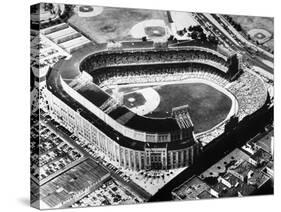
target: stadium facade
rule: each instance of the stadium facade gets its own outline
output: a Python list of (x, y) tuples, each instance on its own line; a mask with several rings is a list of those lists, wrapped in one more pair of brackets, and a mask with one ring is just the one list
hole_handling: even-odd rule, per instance
[(46, 79), (48, 108), (52, 117), (71, 132), (81, 138), (93, 143), (113, 161), (117, 162), (122, 167), (133, 170), (170, 169), (188, 166), (194, 163), (200, 153), (201, 145), (195, 137), (193, 125), (187, 107), (174, 108), (170, 118), (150, 118), (138, 115), (127, 108), (116, 99), (105, 92), (101, 87), (102, 82), (114, 76), (123, 75), (129, 71), (136, 72), (141, 68), (145, 70), (147, 66), (160, 73), (163, 67), (169, 68), (191, 66), (205, 68), (213, 73), (206, 71), (205, 75), (212, 77), (216, 76), (228, 82), (234, 81), (241, 73), (239, 59), (236, 54), (222, 52), (211, 48), (196, 45), (177, 47), (159, 48), (149, 47), (143, 48), (141, 44), (139, 48), (135, 42), (125, 42), (123, 48), (111, 49), (105, 44), (97, 45), (91, 44), (71, 53), (73, 57), (60, 60), (48, 73)]

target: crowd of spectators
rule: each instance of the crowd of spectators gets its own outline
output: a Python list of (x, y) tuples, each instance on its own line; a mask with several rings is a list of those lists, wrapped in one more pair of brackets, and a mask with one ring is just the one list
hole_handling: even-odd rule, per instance
[[(124, 68), (115, 68), (111, 70), (108, 70), (101, 75), (98, 75), (98, 78), (95, 78), (96, 82), (100, 87), (105, 88), (112, 85), (122, 84), (143, 83), (152, 83), (163, 82), (180, 81), (190, 79), (202, 79), (212, 82), (224, 88), (231, 83), (223, 76), (224, 74), (215, 69), (210, 66), (205, 65), (201, 64), (193, 64), (191, 65), (179, 66), (175, 67), (149, 68), (136, 69)], [(224, 125), (223, 123), (215, 129), (203, 134), (200, 138), (201, 142), (206, 144), (224, 132)]]
[(265, 102), (267, 97), (267, 91), (265, 87), (264, 82), (260, 78), (255, 75), (250, 73), (251, 72), (244, 72), (238, 79), (229, 85), (228, 90), (236, 97), (239, 106), (238, 113), (239, 120), (243, 119), (246, 116), (251, 114), (261, 107)]
[(229, 81), (223, 77), (223, 74), (219, 73), (216, 69), (209, 66), (204, 65), (200, 64), (189, 64), (189, 65), (174, 67), (167, 67), (147, 68), (143, 67), (138, 69), (122, 68), (116, 68), (113, 70), (104, 72), (94, 79), (94, 82), (101, 87), (107, 87), (107, 86), (120, 84), (145, 83), (167, 82), (174, 81), (180, 81), (190, 79), (203, 79), (214, 82), (214, 83), (219, 85), (223, 88)]
[[(239, 120), (242, 120), (246, 116), (250, 115), (263, 106), (266, 100), (267, 96), (267, 90), (264, 83), (260, 78), (255, 75), (245, 71), (237, 80), (231, 83), (227, 84), (226, 89), (232, 93), (236, 98), (238, 102), (238, 111), (236, 115), (238, 116)], [(210, 131), (198, 137), (203, 144), (207, 144), (215, 138), (224, 133), (225, 123), (222, 124)]]
[[(244, 72), (237, 80), (231, 83), (220, 73), (214, 68), (201, 64), (194, 64), (187, 66), (168, 67), (148, 68), (143, 67), (141, 68), (133, 69), (121, 67), (107, 70), (102, 73), (104, 74), (99, 74), (95, 81), (101, 87), (107, 88), (108, 86), (120, 84), (129, 84), (165, 82), (176, 81), (180, 81), (188, 79), (205, 79), (229, 90), (236, 98), (238, 102), (238, 111), (237, 115), (240, 121), (246, 116), (251, 114), (261, 107), (265, 102), (267, 95), (267, 90), (264, 85), (264, 82), (257, 76), (248, 72)], [(214, 129), (199, 137), (202, 143), (207, 143), (220, 135), (224, 132), (225, 124), (223, 123)]]
[(184, 62), (190, 62), (196, 60), (204, 62), (205, 61), (211, 61), (218, 66), (228, 67), (229, 62), (220, 57), (209, 52), (202, 51), (189, 49), (190, 50), (183, 49), (179, 50), (159, 51), (128, 52), (118, 53), (103, 54), (105, 53), (95, 54), (85, 59), (81, 64), (81, 69), (90, 72), (100, 68), (113, 66), (139, 64), (175, 63)]
[(204, 146), (210, 142), (214, 139), (223, 134), (225, 129), (225, 123), (221, 123), (220, 125), (209, 131), (196, 137), (201, 143)]

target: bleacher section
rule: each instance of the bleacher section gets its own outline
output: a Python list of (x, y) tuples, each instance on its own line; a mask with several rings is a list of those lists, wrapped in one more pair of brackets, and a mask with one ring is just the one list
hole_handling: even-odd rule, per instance
[[(193, 64), (191, 65), (187, 65), (167, 68), (166, 66), (154, 68), (144, 68), (135, 70), (132, 68), (128, 69), (124, 68), (114, 68), (114, 71), (111, 70), (103, 71), (104, 74), (96, 75), (96, 83), (102, 88), (106, 88), (113, 85), (134, 83), (134, 84), (179, 81), (190, 79), (201, 79), (213, 82), (219, 86), (228, 90), (236, 97), (239, 107), (237, 114), (240, 121), (246, 116), (251, 114), (263, 105), (267, 97), (267, 91), (263, 81), (258, 77), (248, 72), (244, 72), (236, 81), (232, 82), (223, 77), (223, 74), (219, 72), (214, 68), (203, 64)], [(203, 134), (198, 136), (202, 143), (206, 144), (224, 132), (225, 122), (218, 126)], [(188, 120), (186, 116), (185, 118), (182, 114), (177, 116), (177, 121), (178, 125), (184, 128), (185, 124), (184, 120)]]
[(254, 74), (248, 72), (244, 72), (238, 79), (229, 85), (228, 90), (237, 98), (239, 106), (238, 114), (239, 120), (243, 119), (247, 115), (251, 114), (263, 105), (266, 100), (267, 96), (267, 90), (263, 81), (259, 77), (254, 75)]
[(102, 52), (88, 56), (81, 64), (81, 70), (88, 70), (90, 73), (98, 69), (107, 67), (118, 66), (131, 65), (129, 66), (136, 65), (159, 64), (163, 64), (193, 63), (200, 63), (207, 64), (221, 70), (222, 73), (226, 73), (229, 65), (229, 61), (216, 55), (209, 52), (205, 52), (202, 50), (195, 50), (191, 48), (187, 49), (182, 49), (166, 51), (152, 51), (126, 52), (121, 53), (117, 52)]
[(159, 67), (153, 68), (151, 67), (135, 70), (131, 68), (130, 69), (122, 68), (115, 68), (106, 72), (105, 71), (95, 77), (94, 82), (103, 88), (108, 86), (120, 84), (126, 84), (135, 83), (133, 84), (141, 83), (164, 82), (179, 81), (189, 79), (203, 79), (211, 81), (220, 86), (224, 87), (230, 82), (223, 77), (221, 73), (209, 66), (201, 64), (196, 64), (188, 65), (181, 66), (175, 67)]

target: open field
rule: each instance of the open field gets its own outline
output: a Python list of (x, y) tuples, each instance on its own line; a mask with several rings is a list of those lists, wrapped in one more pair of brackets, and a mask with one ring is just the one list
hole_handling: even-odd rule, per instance
[(132, 9), (122, 8), (115, 8), (105, 7), (102, 13), (96, 16), (92, 17), (79, 17), (78, 14), (74, 14), (68, 21), (90, 37), (94, 40), (99, 43), (103, 43), (112, 40), (118, 41), (123, 40), (128, 40), (132, 39), (130, 32), (131, 28), (136, 24), (145, 20), (156, 19), (162, 19), (165, 23), (169, 23), (168, 22), (165, 11), (143, 10)]
[(235, 22), (240, 24), (243, 30), (247, 35), (248, 33), (248, 32), (254, 29), (260, 29), (268, 31), (268, 34), (271, 34), (271, 36), (269, 40), (263, 45), (270, 47), (272, 50), (273, 48), (273, 41), (274, 27), (274, 23), (273, 18), (269, 17), (265, 17), (249, 16), (241, 16), (231, 15), (232, 18)]
[(241, 26), (246, 32), (252, 29), (258, 28), (264, 29), (272, 33), (274, 32), (274, 25), (273, 18), (269, 17), (265, 17), (249, 16), (243, 16), (231, 15), (232, 19), (237, 23), (241, 24)]
[(225, 119), (230, 110), (232, 102), (231, 99), (224, 94), (212, 87), (208, 85), (200, 83), (188, 83), (186, 84), (176, 84), (166, 85), (156, 88), (161, 98), (160, 104), (153, 113), (152, 113), (147, 116), (154, 117), (161, 117), (165, 116), (170, 115), (172, 108), (188, 104), (191, 118), (194, 124), (195, 134), (209, 129), (216, 125)]
[(274, 49), (274, 39), (272, 39), (270, 40), (263, 44), (263, 45), (268, 47), (272, 49)]
[[(182, 83), (180, 84), (168, 84), (159, 86), (151, 85), (151, 87), (157, 91), (160, 97), (160, 102), (157, 108), (152, 112), (145, 115), (145, 116), (150, 117), (161, 118), (170, 117), (171, 115), (172, 108), (188, 104), (190, 108), (189, 110), (191, 118), (194, 124), (195, 133), (199, 133), (210, 129), (224, 120), (227, 116), (230, 111), (232, 104), (231, 99), (227, 96), (209, 85), (201, 83)], [(124, 102), (127, 106), (132, 107), (140, 106), (144, 104), (145, 100), (139, 96), (142, 95), (136, 91), (145, 87), (137, 86), (128, 87), (118, 89), (124, 93), (133, 92), (124, 96)], [(132, 106), (130, 106), (129, 98), (133, 97), (135, 98)]]

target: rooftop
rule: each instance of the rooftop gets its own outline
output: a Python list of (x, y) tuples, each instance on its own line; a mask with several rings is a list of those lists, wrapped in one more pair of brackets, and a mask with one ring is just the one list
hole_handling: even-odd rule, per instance
[(267, 164), (268, 162), (272, 160), (272, 155), (264, 150), (262, 149), (258, 149), (260, 150), (257, 150), (251, 158), (256, 161), (261, 165), (263, 166)]
[(273, 154), (273, 150), (272, 152), (273, 148), (272, 149), (273, 141), (273, 134), (274, 134), (272, 130), (271, 132), (270, 132), (265, 136), (257, 141), (256, 144), (256, 145), (260, 146), (263, 150), (271, 154)]
[(182, 200), (191, 200), (198, 199), (198, 197), (201, 193), (201, 196), (204, 196), (203, 192), (208, 192), (209, 194), (210, 187), (204, 182), (197, 177), (195, 177), (187, 181), (174, 190), (173, 193), (175, 193), (177, 197), (178, 198)]
[(94, 184), (106, 179), (110, 176), (108, 172), (102, 167), (97, 164), (92, 160), (88, 159), (52, 180), (48, 182), (40, 187), (40, 196), (44, 203), (51, 207), (54, 207), (61, 203), (66, 201), (72, 198), (74, 193), (83, 192), (85, 189)]

